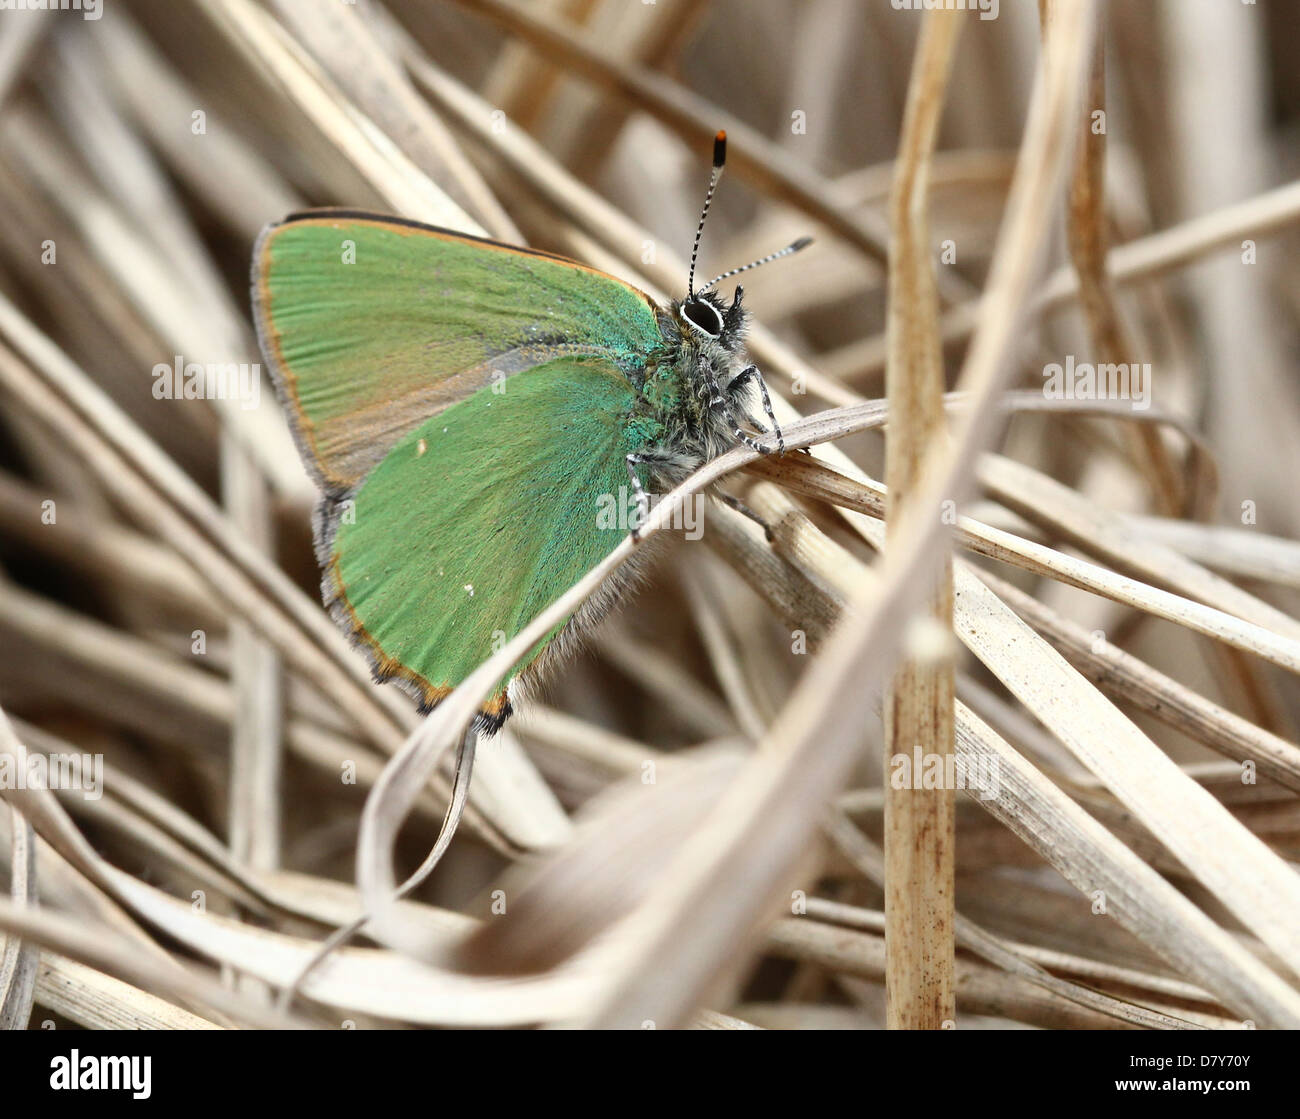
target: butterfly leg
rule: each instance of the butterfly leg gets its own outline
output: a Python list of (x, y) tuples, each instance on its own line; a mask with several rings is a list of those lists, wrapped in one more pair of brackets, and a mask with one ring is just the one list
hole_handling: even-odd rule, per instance
[(628, 453), (625, 458), (626, 466), (628, 474), (638, 508), (638, 518), (631, 528), (630, 534), (634, 543), (639, 539), (639, 527), (650, 513), (649, 499), (636, 472), (635, 467), (640, 464), (651, 461), (650, 456), (633, 453)]
[(728, 397), (724, 396), (719, 386), (715, 375), (710, 371), (708, 375), (708, 385), (711, 393), (710, 406), (719, 407), (723, 410), (737, 440), (760, 454), (766, 454), (770, 453), (768, 449), (764, 447), (740, 428), (732, 402)]
[(751, 380), (755, 380), (759, 387), (764, 409), (777, 439), (777, 453), (785, 453), (785, 444), (781, 428), (775, 416), (768, 389), (760, 371), (756, 365), (750, 364), (731, 382), (728, 390), (731, 395), (735, 396), (740, 389)]
[(737, 511), (761, 527), (769, 544), (775, 542), (771, 527), (760, 515), (738, 498), (724, 492), (719, 492), (715, 495), (725, 504)]

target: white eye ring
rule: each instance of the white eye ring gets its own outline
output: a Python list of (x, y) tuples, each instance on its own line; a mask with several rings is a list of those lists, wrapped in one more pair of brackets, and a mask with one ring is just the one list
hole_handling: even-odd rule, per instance
[[(723, 321), (720, 311), (710, 303), (702, 299), (693, 299), (682, 304), (682, 315), (685, 320), (692, 328), (708, 337), (715, 338), (719, 337), (723, 329)], [(704, 312), (708, 313), (709, 321), (713, 328), (700, 321), (693, 316)]]

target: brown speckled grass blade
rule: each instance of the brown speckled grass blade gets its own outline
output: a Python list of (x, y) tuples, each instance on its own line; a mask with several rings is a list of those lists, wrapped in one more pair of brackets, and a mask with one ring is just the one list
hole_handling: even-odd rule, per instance
[[(887, 1022), (894, 1029), (940, 1029), (955, 1023), (953, 909), (955, 889), (955, 788), (924, 788), (914, 768), (911, 781), (897, 782), (893, 759), (918, 756), (948, 767), (954, 752), (953, 706), (954, 686), (951, 570), (946, 560), (940, 566), (927, 610), (916, 618), (901, 662), (886, 692), (883, 715), (885, 740), (884, 868)], [(890, 419), (886, 441), (886, 470), (890, 485), (888, 525), (895, 530), (906, 516), (937, 515), (937, 509), (919, 510), (911, 504), (917, 484), (946, 448), (947, 432), (943, 398), (944, 376), (929, 214), (929, 171), (961, 24), (959, 13), (939, 10), (927, 15), (921, 30), (905, 109), (890, 206), (893, 235), (887, 287), (887, 395)]]

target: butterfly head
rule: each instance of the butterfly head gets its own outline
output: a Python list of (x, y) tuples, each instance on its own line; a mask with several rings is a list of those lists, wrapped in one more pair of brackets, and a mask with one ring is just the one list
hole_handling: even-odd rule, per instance
[(737, 348), (742, 338), (746, 316), (742, 306), (743, 289), (738, 285), (730, 303), (721, 295), (713, 291), (700, 291), (688, 296), (674, 307), (679, 330), (683, 337), (693, 339), (700, 343), (716, 343), (729, 350)]

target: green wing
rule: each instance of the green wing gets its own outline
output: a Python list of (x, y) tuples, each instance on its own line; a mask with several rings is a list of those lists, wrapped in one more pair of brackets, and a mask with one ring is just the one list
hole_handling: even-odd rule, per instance
[[(629, 501), (626, 455), (635, 450), (637, 426), (628, 424), (639, 398), (624, 374), (609, 359), (578, 356), (557, 359), (523, 371), (500, 386), (483, 388), (403, 435), (360, 485), (352, 500), (328, 504), (323, 533), (326, 602), (369, 657), (377, 679), (397, 680), (427, 708), (433, 705), (619, 543), (628, 527), (610, 514), (616, 503)], [(484, 725), (497, 727), (509, 712), (505, 682), (480, 715)], [(527, 669), (562, 628), (553, 630), (518, 667)]]
[(634, 380), (660, 335), (651, 298), (615, 278), (561, 257), (487, 241), (400, 219), (347, 210), (323, 210), (296, 215), (264, 231), (255, 250), (252, 283), (254, 312), (261, 344), (289, 412), (300, 450), (320, 489), (335, 497), (349, 492), (414, 427), (480, 389), (562, 354), (597, 354)]

